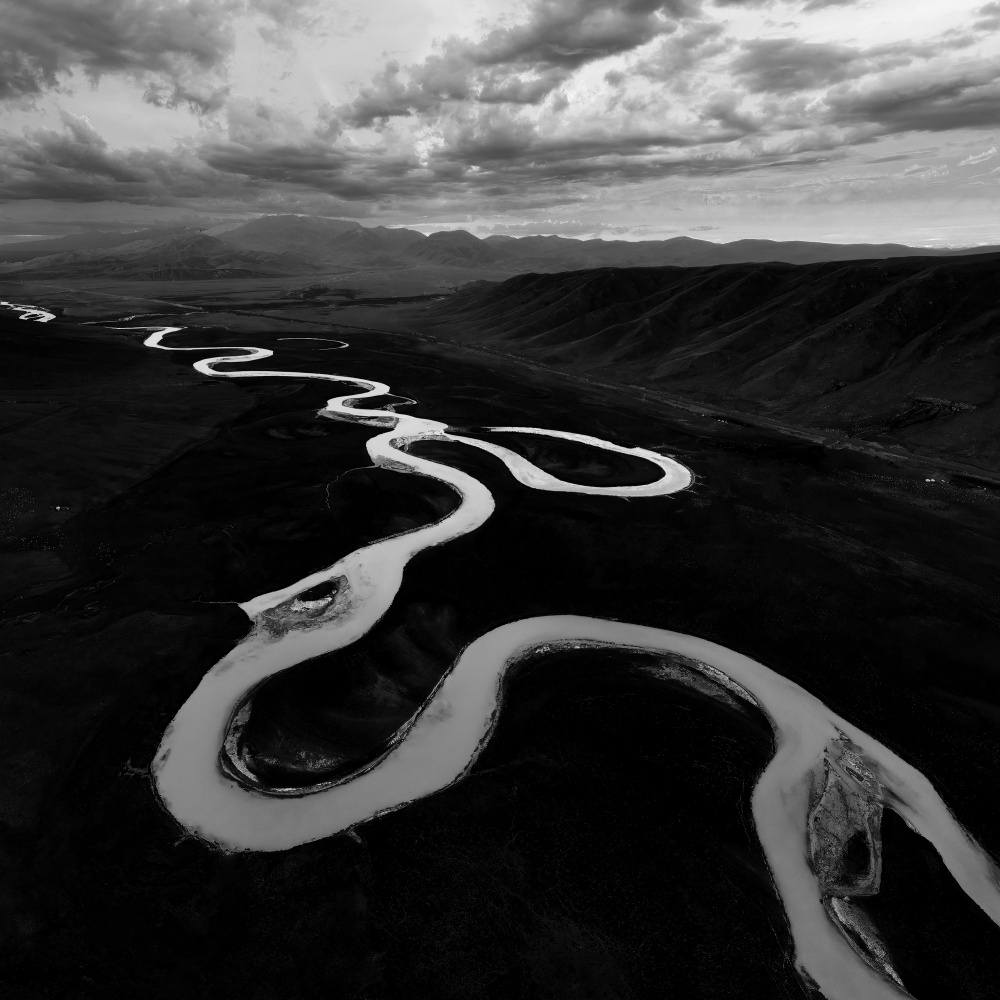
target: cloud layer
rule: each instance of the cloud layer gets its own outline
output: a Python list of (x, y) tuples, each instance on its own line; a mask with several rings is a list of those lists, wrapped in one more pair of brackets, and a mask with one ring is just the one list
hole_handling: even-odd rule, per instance
[(697, 8), (686, 0), (538, 0), (523, 23), (493, 29), (477, 42), (455, 37), (446, 38), (439, 52), (404, 70), (394, 60), (351, 102), (339, 109), (340, 118), (354, 127), (367, 126), (390, 118), (437, 111), (447, 102), (470, 101), (485, 104), (537, 105), (586, 64), (632, 51), (661, 35), (674, 31), (678, 20), (693, 15)]
[(58, 88), (77, 73), (93, 83), (109, 75), (126, 75), (146, 85), (145, 99), (154, 104), (175, 106), (184, 102), (201, 113), (220, 109), (228, 90), (219, 84), (235, 46), (234, 20), (257, 12), (276, 25), (295, 24), (301, 19), (306, 0), (0, 0), (0, 100), (38, 95)]
[[(310, 51), (326, 5), (296, 0), (0, 0), (0, 101), (51, 103), (24, 132), (0, 135), (0, 200), (103, 201), (234, 210), (280, 205), (364, 215), (489, 212), (544, 216), (554, 206), (591, 206), (609, 191), (619, 200), (677, 186), (706, 200), (723, 198), (726, 183), (749, 202), (778, 187), (814, 199), (914, 196), (915, 186), (952, 185), (957, 197), (990, 185), (967, 172), (996, 153), (986, 141), (947, 158), (940, 139), (933, 156), (902, 151), (865, 152), (880, 143), (918, 144), (916, 137), (1000, 129), (1000, 3), (980, 4), (918, 36), (819, 39), (805, 28), (847, 0), (801, 2), (733, 0), (532, 0), (471, 32), (447, 34), (416, 59), (377, 54), (367, 82), (316, 97), (310, 112), (290, 108), (303, 89), (271, 78), (255, 95), (240, 92), (231, 74), (249, 34), (291, 54)], [(136, 115), (186, 107), (200, 117), (202, 127), (152, 150), (110, 146), (83, 114), (58, 109), (63, 94), (85, 104), (87, 87), (106, 78), (125, 82), (134, 95)]]

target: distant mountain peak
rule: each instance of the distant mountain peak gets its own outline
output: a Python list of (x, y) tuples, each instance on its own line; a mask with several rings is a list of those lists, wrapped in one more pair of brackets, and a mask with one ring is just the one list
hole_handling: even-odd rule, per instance
[(472, 233), (463, 229), (439, 231), (428, 235), (428, 240), (432, 240), (436, 242), (463, 245), (461, 244), (469, 245), (482, 243), (484, 241)]

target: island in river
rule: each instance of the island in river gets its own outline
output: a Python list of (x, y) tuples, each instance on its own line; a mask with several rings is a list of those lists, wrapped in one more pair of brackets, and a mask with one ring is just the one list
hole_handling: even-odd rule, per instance
[[(289, 670), (256, 706), (255, 765), (275, 783), (315, 778), (315, 768), (365, 760), (420, 707), (461, 651), (498, 626), (547, 615), (583, 616), (694, 635), (763, 662), (922, 772), (986, 853), (996, 857), (1000, 839), (988, 794), (1000, 749), (995, 700), (997, 499), (986, 474), (966, 481), (924, 459), (886, 458), (724, 420), (557, 372), (498, 366), (424, 338), (294, 321), (170, 315), (133, 318), (106, 299), (102, 327), (76, 325), (71, 314), (44, 325), (5, 317), (5, 355), (19, 358), (7, 396), (8, 438), (20, 460), (8, 491), (10, 572), (5, 633), (5, 913), (13, 956), (2, 975), (28, 995), (269, 996), (594, 996), (803, 996), (785, 913), (752, 823), (751, 791), (774, 753), (770, 726), (743, 701), (683, 682), (681, 666), (635, 650), (554, 648), (529, 657), (508, 677), (494, 730), (466, 779), (354, 830), (277, 852), (221, 853), (173, 821), (156, 797), (150, 767), (165, 728), (209, 669), (241, 641), (249, 622), (239, 605), (290, 584), (372, 542), (442, 520), (456, 504), (448, 486), (371, 464), (366, 448), (372, 427), (320, 417), (330, 391), (316, 380), (261, 377), (223, 382), (190, 370), (191, 357), (148, 351), (143, 324), (184, 323), (177, 345), (252, 345), (274, 351), (272, 368), (386, 382), (406, 414), (443, 421), (454, 434), (483, 439), (485, 426), (556, 429), (670, 456), (694, 474), (691, 488), (653, 498), (541, 492), (519, 483), (493, 454), (441, 440), (415, 450), (487, 485), (497, 509), (477, 530), (413, 556), (389, 611), (348, 651)], [(990, 995), (997, 928), (957, 884), (936, 850), (889, 809), (881, 816), (879, 889), (859, 902), (904, 987), (915, 997)], [(600, 484), (635, 473), (608, 453), (523, 433), (503, 439), (535, 466), (569, 482)], [(872, 860), (854, 856), (856, 889)]]

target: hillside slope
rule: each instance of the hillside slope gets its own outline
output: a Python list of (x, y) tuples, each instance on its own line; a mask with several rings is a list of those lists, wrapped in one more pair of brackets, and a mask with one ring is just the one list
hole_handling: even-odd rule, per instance
[(164, 237), (142, 238), (111, 247), (72, 251), (28, 260), (21, 263), (0, 265), (0, 274), (15, 280), (22, 276), (70, 279), (193, 280), (208, 278), (238, 278), (305, 274), (314, 271), (313, 261), (301, 254), (286, 252), (271, 253), (239, 249), (193, 229)]
[(487, 347), (567, 371), (656, 389), (734, 411), (767, 416), (795, 425), (926, 450), (999, 471), (1000, 463), (1000, 254), (965, 257), (792, 265), (776, 263), (693, 268), (602, 269), (556, 274), (518, 276), (498, 284), (472, 287), (428, 308), (417, 323), (432, 335)]
[(312, 217), (290, 216), (265, 216), (217, 234), (221, 241), (239, 249), (273, 253), (286, 251), (323, 256), (333, 242), (345, 234), (364, 230), (358, 222)]
[(17, 262), (64, 253), (95, 250), (112, 252), (111, 248), (117, 247), (139, 240), (158, 240), (180, 235), (187, 231), (182, 227), (167, 228), (158, 227), (129, 231), (104, 231), (81, 233), (21, 243), (0, 245), (0, 262)]

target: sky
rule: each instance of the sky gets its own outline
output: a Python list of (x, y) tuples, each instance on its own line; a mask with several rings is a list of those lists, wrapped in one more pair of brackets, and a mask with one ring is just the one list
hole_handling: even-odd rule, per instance
[(719, 241), (758, 238), (955, 246), (1000, 242), (1000, 3), (957, 0), (217, 0), (0, 0), (0, 233), (38, 233), (108, 222), (194, 224), (294, 212), (433, 231), (461, 227), (482, 236), (547, 234), (637, 240), (683, 235)]

